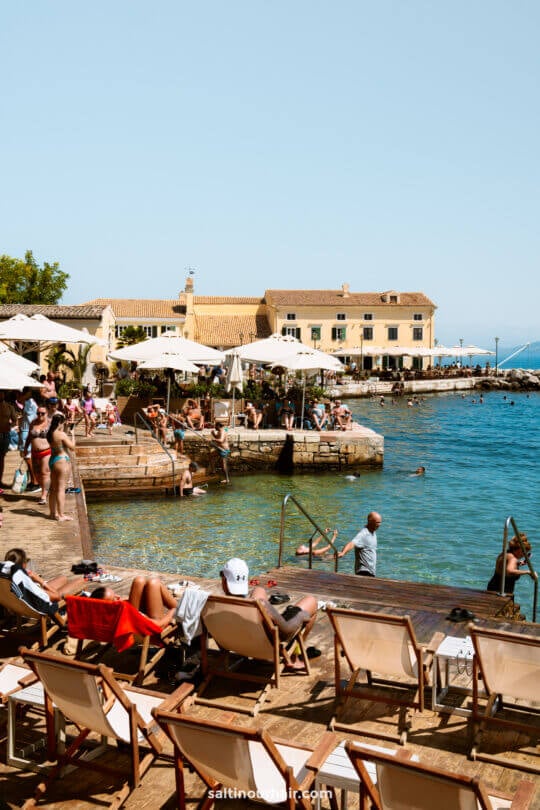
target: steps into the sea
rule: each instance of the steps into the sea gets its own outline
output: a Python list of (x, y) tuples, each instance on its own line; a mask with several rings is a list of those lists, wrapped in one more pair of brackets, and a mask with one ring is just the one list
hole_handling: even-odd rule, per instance
[(157, 440), (148, 435), (140, 437), (137, 442), (132, 438), (125, 436), (121, 438), (100, 436), (93, 439), (84, 439), (77, 444), (76, 454), (80, 474), (87, 495), (107, 496), (131, 492), (145, 492), (168, 491), (178, 484), (181, 473), (189, 463), (189, 459), (183, 457), (179, 459), (174, 451), (166, 452)]

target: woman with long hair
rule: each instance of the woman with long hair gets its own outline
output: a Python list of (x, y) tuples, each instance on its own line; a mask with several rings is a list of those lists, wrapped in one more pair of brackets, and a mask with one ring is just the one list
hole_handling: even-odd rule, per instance
[(75, 450), (75, 443), (64, 430), (65, 415), (57, 412), (52, 418), (47, 437), (51, 450), (49, 462), (51, 477), (51, 482), (49, 496), (49, 506), (51, 518), (60, 521), (70, 521), (74, 519), (64, 513), (65, 501), (65, 492), (70, 474), (70, 466), (71, 462), (68, 450)]
[(50, 486), (50, 478), (49, 459), (51, 455), (51, 449), (47, 437), (50, 425), (51, 424), (48, 411), (45, 404), (40, 404), (37, 409), (37, 414), (35, 419), (30, 423), (24, 446), (20, 454), (25, 458), (29, 445), (31, 449), (31, 461), (34, 472), (41, 490), (41, 497), (39, 504), (46, 504)]

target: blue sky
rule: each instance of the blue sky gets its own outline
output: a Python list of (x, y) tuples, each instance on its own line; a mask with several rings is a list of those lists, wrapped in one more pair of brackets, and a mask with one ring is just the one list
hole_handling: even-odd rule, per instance
[(183, 287), (188, 268), (195, 268), (195, 292), (204, 295), (261, 295), (265, 288), (335, 288), (348, 281), (353, 291), (423, 291), (438, 305), (436, 334), (440, 341), (491, 344), (496, 334), (506, 343), (538, 339), (539, 257), (539, 4), (532, 1), (387, 2), (299, 0), (204, 2), (118, 0), (87, 3), (29, 1), (3, 4), (0, 13), (0, 88), (3, 102), (0, 135), (0, 252), (19, 257), (31, 248), (38, 260), (57, 261), (72, 276), (63, 303), (81, 303), (96, 297), (174, 298)]

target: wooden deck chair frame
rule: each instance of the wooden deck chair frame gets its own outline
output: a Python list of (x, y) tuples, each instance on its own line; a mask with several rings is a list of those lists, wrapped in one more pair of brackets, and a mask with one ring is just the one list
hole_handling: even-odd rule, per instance
[[(522, 780), (513, 796), (486, 788), (477, 776), (471, 776), (442, 770), (411, 760), (409, 751), (400, 751), (395, 755), (375, 752), (368, 746), (348, 741), (345, 746), (350, 759), (360, 778), (360, 810), (366, 810), (370, 807), (380, 810), (392, 810), (397, 807), (407, 806), (413, 810), (431, 810), (438, 807), (474, 808), (478, 810), (493, 810), (492, 798), (510, 801), (509, 810), (527, 810), (531, 805), (536, 786), (532, 781)], [(365, 766), (365, 762), (373, 762), (377, 768), (377, 784), (373, 781)]]
[[(47, 647), (51, 638), (60, 630), (66, 627), (66, 619), (58, 612), (51, 615), (45, 615), (38, 612), (21, 600), (11, 591), (10, 582), (8, 578), (0, 577), (0, 606), (16, 616), (16, 632), (21, 632), (22, 624), (22, 619), (28, 619), (35, 620), (39, 628), (39, 640), (34, 643), (31, 647), (33, 649), (42, 649)], [(59, 607), (63, 607), (65, 603), (63, 600), (59, 603)]]
[[(266, 730), (242, 727), (231, 723), (217, 723), (168, 710), (164, 711), (158, 708), (152, 714), (174, 745), (177, 799), (179, 808), (186, 809), (185, 767), (192, 768), (208, 788), (198, 806), (203, 810), (209, 810), (219, 796), (237, 798), (257, 796), (256, 801), (265, 803), (265, 790), (270, 792), (273, 799), (272, 804), (277, 804), (283, 793), (282, 802), (291, 810), (297, 806), (311, 810), (312, 804), (309, 793), (318, 771), (336, 745), (336, 736), (326, 732), (315, 749), (272, 738)], [(268, 773), (279, 781), (262, 786), (257, 777), (268, 777)]]
[[(540, 733), (540, 709), (529, 704), (538, 699), (538, 685), (540, 681), (540, 638), (470, 625), (468, 629), (474, 646), (472, 711), (473, 715), (473, 742), (469, 754), (471, 758), (515, 768), (536, 774), (540, 774), (540, 767), (521, 758), (515, 759), (498, 754), (489, 754), (481, 751), (480, 746), (485, 732), (490, 725), (500, 730), (521, 731), (538, 740)], [(481, 697), (479, 687), (480, 677), (488, 700), (483, 710), (480, 704)], [(504, 696), (526, 702), (530, 705), (504, 703)], [(504, 708), (512, 717), (503, 718), (498, 713)]]
[[(285, 667), (291, 664), (291, 651), (297, 645), (304, 668), (298, 670), (298, 674), (310, 675), (311, 669), (304, 642), (305, 628), (301, 628), (295, 636), (285, 641), (280, 639), (278, 629), (265, 612), (260, 602), (256, 600), (229, 596), (210, 595), (201, 614), (202, 623), (201, 662), (203, 681), (198, 691), (196, 702), (205, 705), (232, 710), (254, 716), (258, 713), (271, 688), (279, 689), (281, 675)], [(228, 701), (205, 699), (203, 695), (214, 678), (224, 678), (239, 681), (259, 683), (261, 687), (251, 706), (247, 708)], [(272, 673), (268, 676), (235, 671), (235, 664), (229, 663), (231, 653), (239, 655), (241, 660), (248, 658), (272, 664)], [(216, 658), (208, 655), (208, 642), (211, 637), (223, 653)], [(225, 627), (216, 626), (224, 621)]]
[[(136, 673), (123, 673), (114, 671), (115, 677), (132, 683), (137, 686), (143, 685), (145, 679), (154, 669), (165, 653), (166, 647), (178, 634), (178, 625), (168, 625), (160, 631), (159, 639), (164, 645), (156, 649), (149, 658), (151, 643), (151, 635), (142, 636), (137, 635), (132, 646), (139, 645), (140, 651)], [(84, 639), (77, 636), (71, 636), (77, 639), (75, 658), (79, 659), (83, 656), (85, 642), (97, 640), (88, 635)], [(70, 596), (66, 599), (67, 611), (67, 626), (69, 634), (69, 622)], [(96, 642), (104, 644), (104, 653), (113, 646), (111, 642)], [(101, 609), (108, 604), (105, 600), (99, 600)]]
[[(357, 725), (341, 722), (340, 718), (349, 699), (353, 698), (400, 706), (397, 734), (392, 735), (361, 729), (363, 735), (383, 738), (405, 743), (410, 724), (406, 710), (413, 709), (422, 712), (424, 708), (425, 688), (429, 681), (428, 674), (433, 655), (427, 655), (417, 642), (413, 626), (409, 616), (400, 616), (328, 607), (327, 613), (334, 631), (335, 687), (337, 706), (330, 727), (337, 730), (350, 731), (358, 730)], [(383, 637), (385, 629), (392, 632), (393, 639), (385, 640), (386, 652), (382, 647), (384, 638), (380, 639), (380, 654), (375, 645), (366, 651), (363, 663), (380, 661), (385, 653), (390, 653), (395, 665), (381, 675), (403, 674), (409, 678), (408, 682), (373, 676), (373, 671), (381, 672), (374, 667), (368, 668), (357, 662), (358, 652), (352, 648), (353, 640), (346, 637), (345, 627), (351, 623), (360, 626), (372, 625), (381, 627)], [(350, 672), (346, 685), (342, 685), (342, 662), (347, 661)], [(378, 686), (391, 686), (394, 690), (403, 688), (403, 696), (396, 696), (395, 690), (388, 696)], [(366, 672), (367, 685), (357, 685), (357, 679), (362, 670)], [(364, 647), (368, 640), (360, 628), (356, 635)], [(403, 658), (410, 650), (410, 659), (404, 668)], [(415, 694), (411, 696), (411, 688), (415, 688)], [(435, 636), (430, 645), (435, 647)]]
[[(165, 708), (186, 698), (193, 688), (191, 684), (182, 684), (171, 696), (130, 686), (125, 687), (117, 681), (111, 669), (102, 665), (86, 664), (46, 652), (36, 652), (23, 648), (19, 652), (44, 685), (48, 740), (51, 758), (57, 760), (46, 780), (37, 786), (34, 798), (27, 801), (23, 807), (28, 808), (35, 806), (53, 780), (68, 766), (83, 767), (111, 776), (123, 776), (124, 783), (111, 799), (109, 807), (115, 809), (120, 807), (140, 781), (158, 756), (163, 756), (164, 736), (156, 726), (149, 710), (161, 705)], [(105, 748), (107, 738), (120, 740), (129, 747), (130, 767), (126, 778), (125, 769), (106, 766), (94, 760)], [(66, 721), (74, 723), (79, 733), (65, 750), (60, 751), (54, 730), (53, 705), (64, 714)], [(102, 745), (92, 750), (85, 760), (83, 745), (92, 731), (101, 736)], [(143, 702), (148, 704), (144, 710), (149, 717), (146, 721), (141, 715)], [(142, 745), (148, 747), (146, 753), (140, 750)]]

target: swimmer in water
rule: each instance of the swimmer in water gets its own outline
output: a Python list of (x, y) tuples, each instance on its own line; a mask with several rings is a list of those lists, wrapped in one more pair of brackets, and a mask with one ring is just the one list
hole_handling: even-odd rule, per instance
[(415, 476), (421, 476), (425, 474), (426, 468), (423, 466), (419, 466), (413, 474)]
[[(322, 548), (317, 549), (315, 548), (323, 539), (328, 541), (328, 535), (331, 530), (327, 527), (323, 535), (314, 536), (311, 543), (313, 556), (321, 556), (323, 555), (332, 548), (332, 543), (334, 543), (338, 534), (337, 527), (333, 531), (330, 543)], [(297, 548), (296, 553), (297, 556), (309, 555), (309, 545), (302, 544)]]

